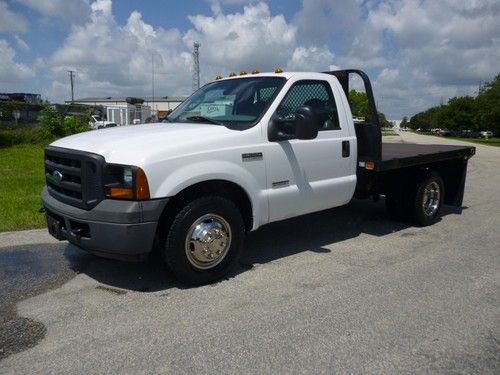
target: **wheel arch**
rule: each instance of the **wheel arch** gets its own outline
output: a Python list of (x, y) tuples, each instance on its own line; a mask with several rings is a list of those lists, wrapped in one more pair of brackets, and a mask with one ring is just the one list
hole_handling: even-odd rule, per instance
[(238, 184), (229, 180), (219, 179), (213, 179), (196, 183), (184, 188), (174, 196), (170, 198), (166, 205), (160, 218), (160, 222), (158, 228), (158, 232), (168, 227), (176, 214), (184, 205), (193, 200), (200, 197), (213, 195), (228, 198), (237, 206), (241, 213), (245, 226), (246, 231), (252, 230), (254, 225), (254, 210), (250, 196), (246, 190)]

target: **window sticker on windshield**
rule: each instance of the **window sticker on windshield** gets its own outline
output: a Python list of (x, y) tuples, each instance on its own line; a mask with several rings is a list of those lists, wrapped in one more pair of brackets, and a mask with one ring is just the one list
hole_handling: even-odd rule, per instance
[(231, 115), (232, 113), (232, 105), (223, 103), (204, 103), (200, 105), (201, 109), (201, 114), (202, 116), (211, 117), (215, 117)]

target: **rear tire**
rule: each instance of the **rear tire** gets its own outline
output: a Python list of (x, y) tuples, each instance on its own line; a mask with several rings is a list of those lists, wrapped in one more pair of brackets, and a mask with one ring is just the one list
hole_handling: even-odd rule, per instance
[(444, 195), (445, 193), (443, 180), (437, 172), (431, 172), (419, 183), (418, 183), (412, 204), (412, 219), (417, 225), (424, 226), (432, 225), (438, 221), (440, 217), (441, 206), (444, 201)]
[(240, 212), (232, 201), (223, 197), (215, 196), (207, 196), (192, 201), (185, 205), (176, 215), (169, 229), (162, 247), (163, 256), (168, 266), (177, 279), (184, 283), (192, 285), (200, 285), (212, 282), (223, 277), (238, 261), (242, 252), (244, 236), (244, 223)]

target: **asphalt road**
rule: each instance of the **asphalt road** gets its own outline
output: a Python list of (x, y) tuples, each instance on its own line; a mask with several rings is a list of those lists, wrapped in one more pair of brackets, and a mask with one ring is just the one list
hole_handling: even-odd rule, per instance
[[(0, 234), (0, 359), (0, 373), (184, 373), (500, 373), (500, 148), (477, 145), (477, 154), (470, 162), (463, 210), (445, 209), (443, 219), (433, 227), (419, 228), (389, 220), (385, 214), (383, 202), (354, 201), (347, 206), (267, 226), (250, 235), (242, 264), (227, 280), (208, 286), (187, 289), (174, 282), (159, 262), (133, 264), (94, 258), (74, 247), (51, 240), (43, 230)], [(399, 141), (430, 143), (460, 143), (403, 132)]]

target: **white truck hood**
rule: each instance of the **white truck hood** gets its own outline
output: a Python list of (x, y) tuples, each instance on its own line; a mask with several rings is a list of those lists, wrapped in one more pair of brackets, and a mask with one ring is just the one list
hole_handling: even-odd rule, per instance
[(155, 123), (153, 124), (124, 126), (85, 132), (63, 138), (52, 143), (51, 146), (59, 147), (89, 152), (104, 156), (107, 162), (113, 163), (128, 164), (142, 166), (149, 160), (166, 159), (200, 151), (206, 151), (209, 144), (213, 147), (222, 147), (231, 145), (231, 140), (241, 133), (235, 130), (231, 130), (223, 126), (212, 124), (164, 123)]

